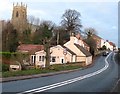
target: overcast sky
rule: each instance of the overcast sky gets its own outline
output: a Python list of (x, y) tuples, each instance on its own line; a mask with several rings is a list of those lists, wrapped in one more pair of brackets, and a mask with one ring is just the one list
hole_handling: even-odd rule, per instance
[(11, 19), (13, 6), (13, 1), (16, 5), (17, 1), (20, 4), (22, 2), (26, 4), (27, 4), (27, 15), (32, 15), (40, 19), (41, 20), (50, 20), (54, 22), (55, 24), (60, 25), (61, 17), (63, 13), (64, 13), (66, 9), (74, 9), (81, 13), (81, 22), (83, 26), (82, 30), (87, 27), (91, 27), (95, 28), (98, 33), (99, 36), (106, 40), (108, 40), (114, 42), (117, 46), (118, 44), (118, 0), (1, 0), (0, 3), (0, 19), (3, 20), (9, 20)]

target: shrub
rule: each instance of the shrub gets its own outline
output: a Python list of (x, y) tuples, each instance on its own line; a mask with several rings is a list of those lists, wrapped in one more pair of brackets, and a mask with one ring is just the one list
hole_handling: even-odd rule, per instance
[(106, 50), (107, 48), (104, 44), (102, 47), (102, 50)]
[(0, 53), (2, 56), (3, 57), (8, 59), (11, 58), (12, 53), (10, 52), (0, 52)]
[(9, 65), (7, 64), (2, 64), (2, 68), (0, 64), (0, 71), (5, 72), (5, 71), (9, 71)]

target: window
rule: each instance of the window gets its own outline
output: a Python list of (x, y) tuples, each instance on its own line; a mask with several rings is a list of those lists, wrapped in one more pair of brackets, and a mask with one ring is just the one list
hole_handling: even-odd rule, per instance
[(31, 56), (32, 62), (33, 63), (34, 62), (33, 58), (35, 57)]
[(44, 56), (42, 56), (42, 61), (44, 61)]
[(17, 18), (19, 15), (17, 10), (16, 15)]
[(56, 62), (56, 57), (52, 57), (52, 61), (51, 59), (52, 62)]
[(31, 59), (32, 59), (32, 63), (35, 63), (36, 57), (37, 56), (32, 56)]
[(44, 63), (44, 60), (45, 56), (39, 56), (39, 61), (43, 61)]
[(23, 14), (22, 12), (23, 16), (24, 19), (25, 15), (24, 11), (23, 10)]
[(39, 56), (39, 61), (41, 61), (41, 56)]

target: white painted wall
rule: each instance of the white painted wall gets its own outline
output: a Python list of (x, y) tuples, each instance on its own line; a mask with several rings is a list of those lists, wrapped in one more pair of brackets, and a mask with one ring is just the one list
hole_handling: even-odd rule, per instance
[[(63, 59), (63, 63), (72, 62), (75, 57), (76, 56), (73, 57), (71, 53), (67, 51), (67, 54), (65, 55), (63, 54), (64, 48), (62, 46), (58, 45), (50, 48), (51, 56), (52, 57), (55, 57), (55, 61), (52, 61), (52, 58), (51, 59), (50, 65), (57, 64), (62, 64), (61, 60)], [(35, 53), (36, 55), (36, 60), (35, 64), (40, 66), (44, 66), (45, 68), (45, 64), (46, 60), (44, 57), (44, 61), (40, 60), (40, 55), (41, 57), (44, 56), (45, 57), (46, 56), (46, 52), (43, 50)]]
[(105, 44), (106, 48), (111, 50), (112, 52), (113, 50), (113, 46), (108, 43), (110, 42), (105, 42)]
[(86, 65), (90, 65), (92, 62), (92, 56), (90, 56), (86, 58)]

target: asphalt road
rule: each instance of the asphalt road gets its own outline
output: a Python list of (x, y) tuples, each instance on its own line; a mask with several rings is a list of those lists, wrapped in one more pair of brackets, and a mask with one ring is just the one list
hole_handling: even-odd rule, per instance
[(17, 81), (5, 82), (2, 84), (2, 92), (17, 92), (24, 93), (29, 92), (27, 93), (43, 92), (110, 92), (117, 81), (118, 79), (118, 66), (115, 62), (113, 58), (114, 54), (115, 53), (111, 53), (107, 58), (103, 56), (101, 56), (95, 60), (95, 62), (94, 66), (83, 70), (80, 70), (73, 72), (62, 74), (55, 75), (46, 77), (35, 78), (31, 79), (21, 80)]

